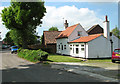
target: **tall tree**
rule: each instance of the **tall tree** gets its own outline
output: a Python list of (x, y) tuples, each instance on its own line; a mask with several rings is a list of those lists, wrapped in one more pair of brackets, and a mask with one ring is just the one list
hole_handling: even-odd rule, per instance
[(29, 2), (12, 2), (11, 0), (11, 6), (8, 7), (3, 9), (1, 14), (3, 23), (6, 27), (7, 29), (12, 30), (14, 31), (15, 29), (15, 32), (19, 33), (20, 39), (21, 37), (22, 46), (23, 48), (27, 48), (28, 42), (27, 43), (28, 38), (31, 34), (34, 35), (37, 26), (41, 26), (39, 25), (43, 23), (42, 22), (41, 20), (45, 14), (43, 13), (46, 13), (46, 8), (44, 6), (44, 2), (40, 1), (42, 2), (31, 2), (33, 3)]
[(52, 27), (48, 30), (51, 31), (58, 31), (58, 28), (56, 27)]
[(120, 38), (120, 31), (116, 26), (113, 30), (112, 28), (112, 33), (119, 38)]
[(6, 34), (4, 39), (2, 40), (9, 45), (14, 45), (12, 38), (10, 36), (10, 32), (9, 30)]

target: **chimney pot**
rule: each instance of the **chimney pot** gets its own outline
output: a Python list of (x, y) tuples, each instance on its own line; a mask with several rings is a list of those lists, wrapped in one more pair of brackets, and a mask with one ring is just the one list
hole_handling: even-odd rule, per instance
[(107, 16), (106, 14), (105, 19), (105, 21), (108, 21)]
[(66, 30), (67, 26), (68, 28), (68, 24), (66, 19), (64, 25)]

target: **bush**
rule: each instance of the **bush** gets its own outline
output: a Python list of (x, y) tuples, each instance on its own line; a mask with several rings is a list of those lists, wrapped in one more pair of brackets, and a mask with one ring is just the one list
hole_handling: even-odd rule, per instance
[(51, 51), (51, 48), (40, 48), (44, 51), (49, 53), (53, 53)]
[(42, 49), (37, 50), (33, 50), (23, 49), (19, 49), (18, 52), (18, 56), (33, 62), (42, 61), (43, 61), (47, 60), (48, 54), (47, 52), (40, 50)]

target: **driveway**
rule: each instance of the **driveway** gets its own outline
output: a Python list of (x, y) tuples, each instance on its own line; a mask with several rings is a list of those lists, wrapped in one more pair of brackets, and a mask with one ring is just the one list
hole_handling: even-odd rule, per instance
[(93, 77), (92, 77), (88, 75), (78, 74), (67, 72), (68, 71), (59, 70), (51, 68), (51, 65), (35, 64), (31, 62), (29, 62), (21, 58), (17, 57), (17, 55), (15, 54), (10, 54), (10, 51), (8, 50), (3, 50), (0, 54), (3, 54), (1, 55), (0, 55), (2, 58), (2, 62), (0, 63), (2, 63), (0, 67), (0, 71), (2, 71), (2, 82), (104, 82), (106, 81)]

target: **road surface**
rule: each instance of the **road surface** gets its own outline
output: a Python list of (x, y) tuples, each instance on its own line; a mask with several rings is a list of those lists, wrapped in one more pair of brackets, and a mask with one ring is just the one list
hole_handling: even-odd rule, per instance
[(10, 51), (8, 50), (4, 50), (0, 52), (0, 56), (2, 56), (2, 66), (0, 66), (0, 72), (2, 69), (2, 82), (101, 82), (103, 81), (94, 77), (91, 77), (87, 75), (82, 75), (82, 74), (80, 75), (73, 73), (68, 72), (60, 70), (53, 69), (50, 65), (36, 64), (35, 64), (31, 62), (29, 62), (21, 58), (17, 57), (17, 55), (15, 54), (10, 54)]

